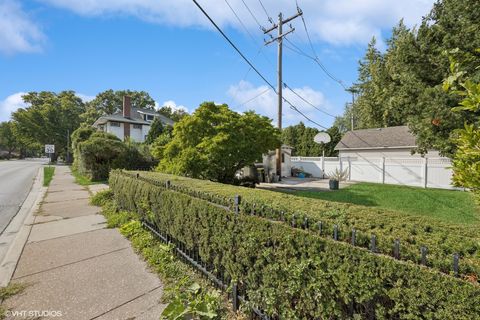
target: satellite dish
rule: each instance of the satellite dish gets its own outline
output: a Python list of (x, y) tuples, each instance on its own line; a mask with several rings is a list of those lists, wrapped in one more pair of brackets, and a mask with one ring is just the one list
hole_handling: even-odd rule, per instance
[(320, 144), (323, 143), (329, 143), (331, 140), (331, 138), (328, 133), (324, 132), (320, 132), (314, 137), (313, 141)]

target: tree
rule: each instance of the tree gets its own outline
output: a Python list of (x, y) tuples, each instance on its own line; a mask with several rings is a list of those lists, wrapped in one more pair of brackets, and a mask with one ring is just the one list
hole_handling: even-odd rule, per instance
[(458, 186), (468, 188), (476, 194), (477, 201), (480, 201), (480, 82), (474, 82), (468, 76), (468, 72), (462, 70), (462, 64), (452, 57), (450, 66), (451, 74), (444, 82), (444, 90), (448, 91), (452, 94), (461, 96), (463, 98), (459, 105), (452, 111), (471, 113), (474, 117), (473, 122), (469, 123), (465, 122), (463, 129), (456, 130), (452, 138), (453, 142), (457, 144), (457, 149), (454, 155), (453, 162), (453, 182)]
[(123, 106), (123, 97), (128, 95), (131, 99), (131, 106), (135, 108), (140, 108), (154, 110), (155, 102), (147, 92), (143, 91), (138, 91), (124, 90), (114, 91), (110, 89), (100, 93), (91, 101), (86, 104), (86, 111), (82, 116), (82, 122), (88, 125), (92, 125), (100, 116), (109, 115), (119, 112), (122, 112)]
[(298, 125), (286, 127), (282, 132), (282, 142), (287, 145), (293, 147), (292, 156), (316, 157), (321, 156), (325, 149), (325, 156), (335, 156), (339, 153), (333, 150), (340, 140), (342, 135), (338, 127), (334, 126), (325, 131), (331, 136), (331, 142), (323, 145), (314, 142), (314, 136), (320, 132), (318, 129), (307, 127), (301, 121)]
[[(469, 58), (463, 59), (464, 69), (474, 79), (480, 79), (480, 69), (476, 69), (480, 54), (474, 50), (480, 46), (480, 29), (478, 4), (469, 0), (440, 0), (435, 3), (430, 13), (424, 17), (419, 28), (408, 29), (401, 20), (393, 29), (391, 38), (387, 42), (387, 50), (383, 54), (377, 48), (374, 40), (369, 44), (364, 58), (360, 62), (358, 79), (353, 88), (359, 93), (353, 110), (356, 128), (369, 128), (402, 125), (407, 125), (416, 136), (418, 145), (417, 152), (424, 153), (431, 149), (437, 149), (444, 155), (450, 156), (456, 151), (455, 143), (449, 138), (455, 130), (463, 127), (465, 121), (472, 122), (472, 114), (451, 112), (460, 103), (460, 97), (448, 94), (442, 90), (442, 82), (449, 74), (449, 63), (448, 56), (445, 52), (457, 48), (457, 54)], [(347, 123), (346, 113), (343, 119), (336, 122), (340, 124)]]
[(151, 126), (146, 139), (145, 142), (149, 145), (153, 143), (163, 132), (164, 131), (164, 127), (160, 119), (156, 118), (155, 118), (153, 122), (152, 121)]
[(176, 122), (180, 121), (181, 119), (187, 115), (188, 115), (188, 112), (182, 109), (173, 109), (172, 107), (168, 106), (162, 106), (157, 112), (171, 119)]
[(68, 136), (80, 126), (80, 116), (85, 110), (85, 106), (81, 99), (75, 95), (74, 91), (63, 91), (57, 94), (56, 93), (43, 91), (44, 92), (31, 92), (23, 96), (23, 100), (29, 105), (25, 108), (20, 108), (12, 114), (15, 135), (22, 144), (26, 146), (35, 146), (47, 144), (54, 144), (56, 148), (55, 160), (58, 155), (66, 155)]
[(163, 146), (159, 146), (154, 152), (160, 159), (158, 170), (175, 174), (179, 174), (197, 178), (207, 179), (224, 183), (233, 183), (237, 171), (244, 167), (253, 163), (264, 154), (280, 146), (280, 132), (272, 126), (270, 119), (259, 115), (251, 111), (240, 114), (230, 110), (226, 104), (218, 105), (212, 102), (205, 102), (200, 105), (192, 115), (187, 115), (174, 126), (172, 141)]
[(10, 159), (13, 151), (17, 148), (18, 148), (18, 143), (13, 130), (13, 126), (11, 122), (3, 122), (1, 123), (0, 124), (0, 147), (5, 149), (8, 153), (8, 154), (7, 158)]

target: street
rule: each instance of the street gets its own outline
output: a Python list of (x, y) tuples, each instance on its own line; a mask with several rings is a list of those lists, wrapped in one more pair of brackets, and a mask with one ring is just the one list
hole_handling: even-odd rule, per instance
[(33, 180), (37, 174), (38, 170), (47, 160), (41, 159), (33, 159), (29, 160), (20, 160), (0, 161), (0, 235), (5, 229), (11, 220), (16, 214), (29, 192), (33, 182)]

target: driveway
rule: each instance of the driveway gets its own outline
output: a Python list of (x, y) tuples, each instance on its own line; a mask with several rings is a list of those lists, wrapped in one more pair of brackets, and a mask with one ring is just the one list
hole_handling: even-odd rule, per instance
[[(260, 183), (257, 188), (269, 190), (292, 191), (329, 191), (329, 179), (309, 178), (297, 178), (291, 177), (289, 178), (282, 178), (282, 181), (277, 183)], [(342, 189), (357, 182), (351, 181), (340, 181), (340, 188)]]
[(34, 159), (30, 160), (20, 160), (0, 161), (0, 233), (1, 235), (11, 220), (17, 213), (20, 207), (30, 191), (33, 181), (38, 172), (39, 168), (49, 160), (42, 159)]

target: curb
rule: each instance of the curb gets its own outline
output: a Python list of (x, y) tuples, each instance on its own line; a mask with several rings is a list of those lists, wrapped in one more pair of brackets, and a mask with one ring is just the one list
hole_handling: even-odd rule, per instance
[(41, 166), (30, 191), (18, 212), (9, 224), (0, 237), (0, 243), (5, 244), (8, 248), (0, 264), (0, 287), (6, 287), (12, 277), (29, 236), (30, 232), (35, 220), (34, 213), (38, 211), (41, 202), (48, 188), (49, 187), (43, 187), (43, 166)]

